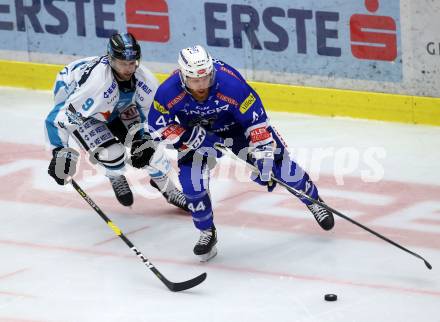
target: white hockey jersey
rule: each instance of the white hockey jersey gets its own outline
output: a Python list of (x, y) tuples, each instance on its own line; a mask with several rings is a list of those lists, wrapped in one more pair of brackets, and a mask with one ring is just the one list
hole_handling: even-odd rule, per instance
[(135, 91), (128, 93), (121, 92), (111, 69), (107, 56), (89, 57), (75, 61), (64, 67), (58, 75), (53, 89), (55, 105), (45, 120), (47, 138), (52, 148), (68, 146), (70, 133), (83, 123), (85, 119), (93, 118), (104, 123), (111, 122), (130, 106), (136, 107), (140, 115), (141, 122), (146, 122), (146, 118), (158, 86), (158, 82), (154, 75), (146, 68), (139, 66), (134, 75), (136, 80)]

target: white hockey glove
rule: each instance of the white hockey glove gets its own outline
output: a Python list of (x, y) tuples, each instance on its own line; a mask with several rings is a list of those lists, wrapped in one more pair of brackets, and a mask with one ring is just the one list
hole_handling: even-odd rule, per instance
[(271, 179), (273, 173), (272, 169), (274, 164), (274, 152), (273, 148), (271, 144), (268, 144), (261, 147), (257, 147), (251, 152), (251, 156), (254, 160), (254, 164), (258, 169), (258, 175), (253, 174), (251, 179), (261, 185), (267, 186), (269, 192), (273, 191), (275, 187), (275, 183)]

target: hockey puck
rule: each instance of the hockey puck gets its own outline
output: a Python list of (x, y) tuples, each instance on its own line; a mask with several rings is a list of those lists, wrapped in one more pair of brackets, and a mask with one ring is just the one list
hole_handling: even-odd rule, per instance
[(326, 294), (324, 297), (325, 300), (328, 301), (336, 301), (337, 299), (337, 295), (335, 294)]

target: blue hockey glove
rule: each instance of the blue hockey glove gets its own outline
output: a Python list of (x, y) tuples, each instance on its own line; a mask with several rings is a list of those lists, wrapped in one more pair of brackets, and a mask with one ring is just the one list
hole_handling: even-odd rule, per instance
[(267, 145), (260, 147), (256, 148), (251, 154), (252, 158), (253, 158), (255, 167), (258, 169), (258, 174), (252, 173), (251, 179), (261, 185), (266, 186), (269, 192), (273, 191), (276, 185), (276, 184), (271, 178), (273, 174), (274, 157), (274, 153), (273, 149), (271, 145)]
[(223, 154), (214, 148), (215, 143), (224, 143), (223, 139), (216, 135), (212, 133), (207, 131), (199, 125), (193, 127), (192, 131), (188, 140), (183, 143), (183, 145), (191, 149), (199, 152), (203, 154), (210, 153), (215, 153), (216, 156), (219, 157)]
[(67, 179), (75, 174), (76, 170), (77, 161), (79, 156), (78, 152), (71, 148), (63, 148), (59, 147), (52, 151), (53, 156), (51, 160), (50, 164), (48, 168), (48, 174), (60, 185), (64, 185), (68, 183)]

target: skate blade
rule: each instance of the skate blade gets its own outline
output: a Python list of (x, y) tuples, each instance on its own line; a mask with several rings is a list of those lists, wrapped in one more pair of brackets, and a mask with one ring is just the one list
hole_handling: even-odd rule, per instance
[(202, 255), (198, 255), (200, 262), (206, 262), (208, 261), (217, 255), (217, 249), (215, 245), (211, 250), (211, 251), (207, 253)]

